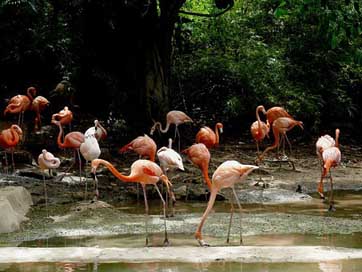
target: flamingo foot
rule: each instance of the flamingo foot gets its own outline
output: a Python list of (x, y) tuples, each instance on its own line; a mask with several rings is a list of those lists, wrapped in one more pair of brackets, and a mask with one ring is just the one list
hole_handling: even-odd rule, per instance
[(164, 242), (163, 243), (164, 246), (166, 247), (170, 245), (170, 243), (168, 239), (169, 238), (165, 238)]
[(320, 198), (321, 199), (325, 199), (325, 197), (323, 193), (319, 192), (318, 191)]
[(206, 243), (205, 241), (201, 239), (197, 239), (198, 242), (201, 247), (210, 247), (210, 244)]
[(336, 209), (332, 203), (329, 207), (328, 212), (335, 212), (336, 210)]
[(145, 245), (147, 248), (149, 244), (149, 240), (148, 237), (146, 237)]

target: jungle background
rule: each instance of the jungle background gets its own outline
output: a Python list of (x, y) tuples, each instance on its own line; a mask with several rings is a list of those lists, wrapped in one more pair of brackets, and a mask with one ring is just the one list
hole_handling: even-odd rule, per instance
[[(102, 120), (112, 120), (111, 129), (127, 137), (132, 137), (149, 131), (153, 118), (165, 123), (165, 114), (172, 109), (182, 110), (196, 120), (196, 124), (213, 126), (217, 121), (222, 121), (229, 135), (237, 135), (248, 130), (255, 117), (255, 107), (261, 103), (267, 108), (277, 105), (285, 107), (294, 117), (305, 124), (304, 139), (310, 139), (325, 132), (332, 133), (334, 128), (339, 127), (349, 142), (360, 142), (362, 131), (361, 107), (362, 103), (362, 3), (358, 0), (178, 0), (9, 0), (0, 0), (0, 73), (1, 107), (5, 109), (6, 99), (17, 94), (24, 94), (28, 86), (36, 86), (38, 94), (47, 97), (51, 103), (50, 109), (43, 113), (49, 121), (51, 114), (60, 110), (67, 104), (81, 112), (91, 114)], [(55, 88), (61, 81), (62, 91)], [(189, 15), (191, 11), (205, 16)]]

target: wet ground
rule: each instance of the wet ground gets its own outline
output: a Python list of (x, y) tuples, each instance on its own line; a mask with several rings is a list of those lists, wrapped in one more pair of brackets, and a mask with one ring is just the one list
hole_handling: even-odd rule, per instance
[[(300, 146), (290, 157), (295, 165), (297, 172), (286, 162), (279, 163), (274, 161), (273, 152), (261, 166), (261, 170), (251, 175), (245, 185), (238, 187), (238, 191), (252, 188), (263, 192), (261, 186), (255, 188), (254, 184), (260, 179), (268, 184), (269, 188), (280, 188), (294, 191), (300, 185), (303, 192), (311, 195), (312, 199), (300, 202), (282, 203), (265, 202), (251, 203), (247, 200), (243, 203), (242, 226), (244, 246), (300, 246), (309, 245), (354, 248), (362, 248), (362, 155), (361, 148), (342, 146), (342, 164), (332, 172), (334, 179), (336, 212), (327, 212), (328, 205), (315, 194), (320, 175), (319, 163), (314, 152), (314, 146)], [(143, 201), (136, 201), (135, 186), (121, 184), (111, 176), (107, 170), (99, 170), (101, 199), (113, 206), (106, 208), (89, 208), (90, 201), (82, 202), (84, 185), (79, 183), (73, 178), (74, 183), (67, 183), (48, 180), (50, 202), (49, 211), (51, 218), (45, 218), (44, 199), (42, 195), (42, 186), (41, 175), (29, 178), (29, 172), (36, 172), (36, 165), (24, 167), (26, 177), (22, 178), (3, 177), (3, 187), (11, 180), (30, 189), (36, 204), (28, 215), (30, 220), (24, 223), (22, 231), (0, 235), (0, 246), (43, 247), (112, 247), (129, 248), (143, 247), (145, 234)], [(362, 260), (347, 260), (341, 261), (300, 264), (300, 263), (237, 263), (223, 262), (194, 264), (180, 263), (116, 264), (49, 263), (0, 265), (0, 271), (68, 271), (99, 271), (258, 271), (360, 271)], [(203, 186), (199, 170), (194, 167), (185, 160), (186, 173), (173, 173), (172, 177), (178, 200), (175, 207), (175, 217), (167, 218), (167, 227), (172, 247), (190, 246), (194, 248), (198, 246), (193, 234), (206, 206), (207, 191)], [(203, 231), (206, 240), (213, 246), (230, 246), (225, 242), (229, 215), (228, 193), (226, 189), (221, 195), (207, 221)], [(222, 145), (216, 150), (212, 150), (212, 161), (210, 167), (210, 176), (219, 164), (228, 159), (233, 159), (250, 164), (255, 160), (253, 146), (240, 143)], [(155, 246), (162, 246), (163, 236), (163, 218), (161, 218), (161, 206), (156, 194), (150, 188), (150, 213), (149, 230), (151, 234), (150, 245)], [(130, 160), (135, 159), (133, 154), (123, 155), (115, 160), (116, 167), (127, 173)], [(231, 232), (231, 245), (239, 245), (238, 213), (235, 214)], [(190, 201), (185, 202), (185, 191), (188, 191)], [(329, 188), (327, 179), (325, 188), (327, 192)], [(90, 189), (93, 183), (89, 180)]]

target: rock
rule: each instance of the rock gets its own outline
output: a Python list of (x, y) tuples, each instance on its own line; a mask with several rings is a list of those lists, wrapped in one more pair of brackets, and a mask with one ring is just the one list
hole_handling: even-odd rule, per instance
[(294, 192), (294, 191), (282, 189), (274, 188), (269, 188), (267, 189), (249, 189), (240, 191), (238, 195), (240, 202), (247, 203), (288, 203), (302, 201), (309, 201), (313, 198), (306, 194)]
[(0, 233), (12, 232), (20, 229), (20, 225), (22, 221), (27, 220), (25, 216), (33, 202), (30, 194), (24, 187), (16, 186), (8, 186), (0, 189)]

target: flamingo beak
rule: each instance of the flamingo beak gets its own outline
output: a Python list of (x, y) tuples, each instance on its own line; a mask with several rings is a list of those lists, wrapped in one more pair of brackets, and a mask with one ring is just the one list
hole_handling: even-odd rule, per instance
[(223, 133), (223, 128), (220, 128), (220, 133)]

